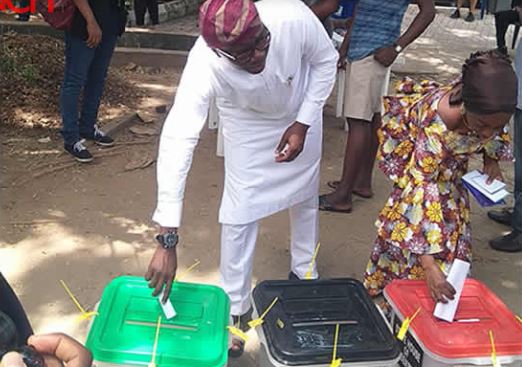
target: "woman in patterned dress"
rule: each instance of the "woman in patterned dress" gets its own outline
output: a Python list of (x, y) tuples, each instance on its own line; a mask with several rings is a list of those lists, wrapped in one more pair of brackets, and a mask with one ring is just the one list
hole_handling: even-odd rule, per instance
[(471, 242), (468, 194), (460, 179), (467, 172), (469, 156), (476, 153), (483, 154), (484, 171), (491, 178), (502, 178), (498, 161), (511, 158), (508, 135), (504, 129), (515, 109), (517, 100), (517, 82), (515, 74), (508, 59), (496, 52), (482, 52), (471, 55), (464, 65), (461, 78), (446, 86), (426, 81), (416, 84), (406, 78), (398, 87), (400, 96), (384, 98), (385, 112), (380, 132), (379, 167), (393, 182), (393, 190), (377, 220), (378, 235), (365, 274), (364, 284), (372, 296), (380, 294), (385, 286), (394, 279), (426, 279), (429, 289), (434, 300), (444, 302), (448, 299), (453, 299), (454, 289), (444, 278), (455, 257), (471, 263)]

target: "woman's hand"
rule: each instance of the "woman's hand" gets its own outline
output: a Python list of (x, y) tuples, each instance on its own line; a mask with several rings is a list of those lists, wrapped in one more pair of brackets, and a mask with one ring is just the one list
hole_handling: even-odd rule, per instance
[(430, 268), (425, 269), (426, 277), (426, 281), (431, 295), (435, 302), (439, 302), (446, 303), (450, 300), (453, 300), (456, 292), (452, 285), (447, 281), (445, 276), (438, 266), (436, 265)]
[(439, 302), (446, 303), (450, 300), (453, 300), (456, 292), (452, 285), (447, 281), (444, 274), (434, 260), (433, 256), (429, 255), (422, 255), (421, 258), (421, 263), (425, 271), (427, 285), (431, 296), (435, 302)]
[(497, 160), (491, 158), (485, 154), (484, 153), (483, 160), (483, 173), (487, 175), (488, 177), (487, 184), (491, 184), (495, 179), (502, 181), (504, 180), (503, 177), (499, 164)]

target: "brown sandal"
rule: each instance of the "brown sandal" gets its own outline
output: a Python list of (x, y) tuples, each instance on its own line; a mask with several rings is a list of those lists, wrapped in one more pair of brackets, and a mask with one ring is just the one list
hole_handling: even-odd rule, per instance
[[(239, 358), (244, 353), (245, 345), (245, 341), (239, 337), (233, 336), (231, 341), (232, 345), (228, 351), (228, 356), (231, 358)], [(232, 315), (232, 321), (234, 326), (235, 326), (244, 332), (247, 332), (250, 328), (248, 323), (252, 318), (252, 308), (244, 314), (237, 316)]]
[(244, 352), (245, 346), (245, 341), (237, 337), (232, 337), (232, 345), (228, 350), (228, 356), (231, 358), (237, 358), (241, 357)]

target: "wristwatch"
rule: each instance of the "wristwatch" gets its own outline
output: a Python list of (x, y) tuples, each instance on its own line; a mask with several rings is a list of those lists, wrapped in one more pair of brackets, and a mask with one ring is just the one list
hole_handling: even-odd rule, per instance
[(395, 52), (398, 54), (400, 54), (401, 53), (403, 49), (402, 46), (397, 43), (395, 43), (393, 44)]
[(177, 233), (173, 231), (170, 231), (164, 234), (159, 234), (155, 237), (159, 244), (165, 249), (170, 249), (175, 248), (178, 243), (179, 239), (179, 237)]

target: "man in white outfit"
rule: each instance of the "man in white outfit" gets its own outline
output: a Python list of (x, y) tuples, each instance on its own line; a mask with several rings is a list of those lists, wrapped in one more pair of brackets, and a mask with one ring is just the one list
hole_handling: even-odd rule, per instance
[[(181, 218), (184, 189), (194, 150), (207, 116), (210, 101), (215, 97), (223, 129), (225, 157), (225, 185), (218, 219), (222, 225), (220, 269), (223, 287), (231, 299), (231, 313), (237, 321), (250, 310), (252, 265), (259, 220), (282, 210), (289, 209), (291, 229), (291, 274), (303, 279), (318, 241), (318, 195), (322, 132), (322, 112), (335, 80), (338, 55), (321, 23), (308, 7), (299, 0), (262, 0), (254, 4), (251, 0), (207, 0), (200, 9), (200, 30), (202, 34), (190, 52), (178, 89), (174, 104), (165, 122), (161, 137), (157, 169), (158, 201), (153, 220), (160, 225), (159, 244), (149, 266), (146, 276), (157, 295), (166, 286), (165, 297), (169, 295), (177, 264), (176, 246)], [(240, 356), (244, 345), (236, 340), (231, 349), (231, 356)], [(317, 278), (315, 266), (311, 276)]]

